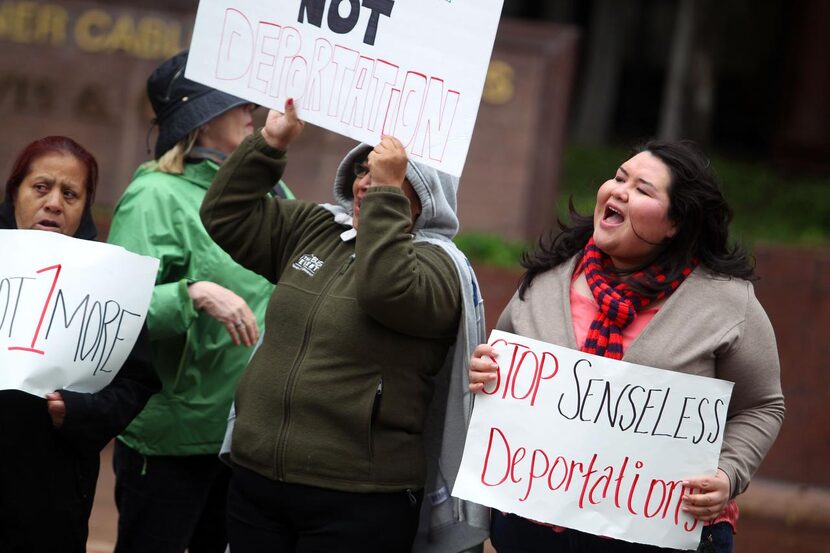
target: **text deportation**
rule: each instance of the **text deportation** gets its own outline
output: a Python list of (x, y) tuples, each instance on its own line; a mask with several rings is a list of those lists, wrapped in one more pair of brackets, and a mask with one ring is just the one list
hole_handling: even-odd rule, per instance
[[(339, 132), (350, 135), (350, 131), (368, 131), (375, 136), (392, 135), (399, 139), (413, 157), (443, 162), (455, 118), (462, 100), (462, 93), (448, 86), (443, 77), (426, 75), (421, 69), (405, 68), (391, 61), (369, 55), (323, 37), (312, 38), (309, 29), (318, 22), (309, 10), (307, 23), (299, 29), (272, 21), (255, 21), (239, 10), (227, 8), (224, 13), (214, 74), (215, 79), (244, 86), (244, 91), (235, 93), (255, 100), (264, 96), (271, 99), (294, 98), (303, 113), (316, 115), (339, 127)], [(264, 98), (258, 103), (269, 104)]]

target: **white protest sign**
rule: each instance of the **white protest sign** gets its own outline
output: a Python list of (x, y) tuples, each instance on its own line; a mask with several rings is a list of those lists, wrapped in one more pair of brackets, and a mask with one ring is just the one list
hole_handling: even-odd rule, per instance
[(502, 7), (504, 0), (282, 0), (273, 3), (259, 0), (200, 0), (186, 72), (188, 78), (282, 112), (286, 98), (294, 97), (301, 119), (369, 144), (377, 144), (385, 133), (400, 139), (413, 159), (459, 177), (469, 148)]
[(0, 389), (19, 389), (39, 396), (60, 389), (84, 392), (96, 392), (109, 383), (125, 361), (135, 342), (145, 319), (155, 282), (158, 260), (130, 253), (121, 247), (68, 237), (58, 233), (36, 230), (0, 230), (0, 332)]
[(696, 549), (700, 538), (701, 524), (681, 510), (681, 497), (690, 491), (681, 484), (684, 479), (716, 473), (727, 409), (733, 383), (647, 367), (604, 358), (495, 330), (488, 341), (498, 351), (499, 379), (477, 395), (462, 462), (452, 495), (537, 521), (628, 541), (682, 549)]

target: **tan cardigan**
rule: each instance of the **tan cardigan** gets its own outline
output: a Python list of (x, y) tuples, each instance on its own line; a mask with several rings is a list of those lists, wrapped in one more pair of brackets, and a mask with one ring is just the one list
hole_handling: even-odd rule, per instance
[[(718, 276), (699, 266), (667, 300), (649, 323), (625, 350), (623, 361), (691, 374), (724, 379), (735, 383), (729, 407), (719, 467), (729, 476), (733, 497), (743, 492), (775, 439), (784, 418), (784, 398), (781, 390), (779, 361), (774, 333), (768, 317), (755, 296), (752, 283), (741, 279)], [(569, 292), (575, 259), (565, 263), (536, 277), (521, 301), (516, 293), (498, 320), (497, 329), (578, 350), (573, 329)]]

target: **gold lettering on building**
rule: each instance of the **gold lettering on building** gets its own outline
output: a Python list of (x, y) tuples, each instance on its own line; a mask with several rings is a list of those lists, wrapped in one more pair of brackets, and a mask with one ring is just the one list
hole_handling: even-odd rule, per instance
[(491, 104), (500, 105), (507, 103), (513, 98), (515, 91), (515, 87), (514, 82), (515, 72), (513, 67), (504, 61), (493, 59), (489, 65), (484, 87), (482, 99), (486, 102)]
[(104, 50), (103, 45), (106, 40), (105, 29), (108, 29), (112, 23), (112, 19), (104, 10), (93, 9), (85, 12), (79, 16), (76, 22), (74, 34), (76, 43), (81, 50), (88, 52), (96, 52)]
[(114, 18), (101, 9), (93, 9), (80, 14), (75, 25), (75, 42), (81, 50), (92, 53), (121, 51), (136, 57), (146, 59), (156, 59), (168, 57), (183, 49), (181, 44), (182, 34), (181, 26), (178, 22), (165, 20), (150, 16), (142, 17), (137, 20), (129, 15), (122, 15)]
[(47, 44), (55, 46), (63, 45), (67, 39), (68, 13), (64, 7), (54, 4), (40, 4), (31, 1), (17, 2), (7, 1), (0, 4), (0, 39), (5, 39), (16, 43), (33, 44)]

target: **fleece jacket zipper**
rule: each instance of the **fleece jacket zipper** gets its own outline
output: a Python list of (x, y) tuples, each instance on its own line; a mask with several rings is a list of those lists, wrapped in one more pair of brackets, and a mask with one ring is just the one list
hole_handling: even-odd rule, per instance
[(274, 456), (276, 461), (276, 473), (278, 481), (285, 481), (285, 456), (288, 442), (288, 438), (291, 415), (291, 401), (299, 372), (304, 359), (318, 310), (322, 302), (327, 296), (329, 290), (335, 282), (339, 278), (348, 270), (355, 258), (355, 254), (352, 254), (336, 273), (328, 281), (312, 306), (308, 316), (300, 349), (289, 373), (283, 395), (283, 417), (279, 432)]

